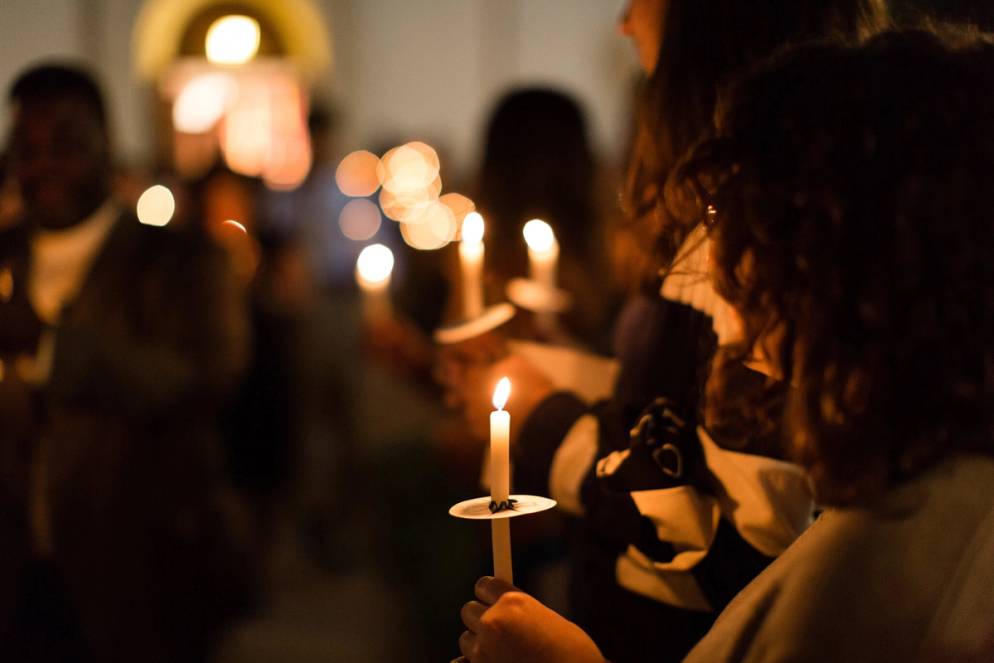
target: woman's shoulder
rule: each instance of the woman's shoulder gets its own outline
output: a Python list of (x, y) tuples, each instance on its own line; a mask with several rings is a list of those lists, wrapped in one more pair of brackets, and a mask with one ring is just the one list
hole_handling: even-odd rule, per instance
[(994, 493), (994, 459), (980, 456), (960, 456), (948, 460), (895, 489), (869, 508), (828, 509), (819, 520), (728, 606), (714, 628), (687, 660), (692, 661), (804, 660), (809, 661), (917, 660), (924, 650), (961, 648), (970, 644), (963, 639), (980, 637), (984, 629), (963, 627), (966, 616), (974, 626), (994, 613)]

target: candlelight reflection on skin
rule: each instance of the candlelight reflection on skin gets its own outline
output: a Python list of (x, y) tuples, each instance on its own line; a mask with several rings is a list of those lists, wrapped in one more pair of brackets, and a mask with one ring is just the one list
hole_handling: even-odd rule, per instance
[(232, 219), (228, 219), (223, 222), (221, 226), (238, 230), (244, 234), (248, 234), (246, 227), (241, 223), (237, 221)]

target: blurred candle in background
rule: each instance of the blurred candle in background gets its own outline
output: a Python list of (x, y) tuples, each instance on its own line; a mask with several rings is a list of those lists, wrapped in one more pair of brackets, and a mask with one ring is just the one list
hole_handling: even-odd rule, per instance
[(356, 264), (356, 279), (361, 291), (361, 304), (363, 316), (366, 321), (381, 319), (390, 315), (391, 309), (389, 294), (389, 286), (394, 265), (394, 257), (392, 251), (383, 244), (373, 244), (364, 248), (359, 255)]
[(478, 212), (471, 212), (465, 216), (462, 224), (459, 251), (462, 277), (463, 317), (468, 320), (482, 315), (484, 309), (483, 280), (484, 245), (483, 241), (484, 231), (484, 220)]
[(547, 223), (539, 219), (532, 219), (523, 226), (523, 234), (528, 248), (530, 272), (530, 278), (537, 283), (547, 288), (552, 289), (556, 287), (556, 276), (559, 247), (552, 229)]
[[(499, 504), (506, 503), (510, 496), (510, 478), (509, 445), (510, 417), (508, 412), (503, 409), (510, 394), (511, 385), (508, 377), (503, 377), (496, 386), (492, 401), (495, 409), (490, 416), (490, 441), (491, 501)], [(491, 520), (493, 556), (494, 562), (494, 576), (513, 583), (509, 518), (496, 518)]]

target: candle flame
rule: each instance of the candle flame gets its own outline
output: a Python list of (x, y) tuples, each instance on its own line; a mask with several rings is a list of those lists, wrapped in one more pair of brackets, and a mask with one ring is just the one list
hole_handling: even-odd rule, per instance
[(498, 410), (502, 410), (506, 404), (510, 394), (511, 388), (510, 380), (505, 376), (500, 379), (497, 384), (494, 392), (492, 402), (494, 407)]
[(358, 258), (356, 267), (359, 274), (366, 281), (372, 283), (379, 283), (389, 278), (394, 265), (394, 257), (392, 251), (383, 244), (373, 244), (363, 249)]
[(158, 226), (165, 226), (171, 219), (175, 210), (175, 201), (173, 195), (169, 189), (162, 185), (154, 185), (143, 192), (137, 201), (136, 213), (140, 222), (147, 225)]
[(208, 61), (215, 64), (237, 65), (246, 63), (254, 57), (259, 50), (261, 34), (259, 23), (252, 17), (241, 15), (229, 15), (218, 19), (209, 27), (205, 41), (205, 49)]
[(462, 224), (461, 233), (462, 241), (468, 243), (478, 243), (482, 241), (484, 234), (484, 221), (482, 216), (478, 213), (474, 211), (467, 214), (464, 218)]
[(552, 250), (556, 243), (555, 236), (552, 229), (549, 224), (539, 219), (532, 219), (525, 224), (523, 228), (523, 235), (528, 246), (531, 250), (544, 253)]

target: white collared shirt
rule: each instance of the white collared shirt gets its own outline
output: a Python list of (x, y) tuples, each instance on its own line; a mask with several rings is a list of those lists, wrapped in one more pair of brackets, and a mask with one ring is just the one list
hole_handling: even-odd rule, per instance
[(31, 262), (28, 285), (28, 296), (37, 315), (45, 322), (53, 324), (57, 321), (65, 304), (79, 292), (95, 259), (119, 213), (119, 206), (109, 197), (95, 212), (81, 222), (63, 230), (42, 230), (34, 234), (31, 241)]

